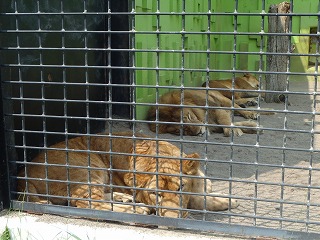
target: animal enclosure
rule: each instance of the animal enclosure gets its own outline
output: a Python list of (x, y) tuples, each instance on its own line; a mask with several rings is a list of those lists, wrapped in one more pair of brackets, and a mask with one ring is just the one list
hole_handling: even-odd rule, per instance
[[(105, 220), (228, 233), (286, 238), (305, 238), (316, 239), (320, 237), (320, 104), (318, 75), (319, 69), (319, 2), (310, 0), (292, 0), (286, 3), (289, 11), (280, 13), (269, 12), (269, 8), (281, 1), (267, 0), (252, 1), (248, 0), (203, 0), (185, 1), (136, 0), (30, 1), (15, 0), (0, 2), (1, 130), (1, 146), (5, 151), (0, 160), (0, 206), (21, 210), (62, 215), (71, 215)], [(268, 32), (268, 25), (270, 17), (285, 17), (288, 25), (287, 32)], [(267, 51), (267, 46), (276, 36), (287, 41), (287, 49), (276, 52)], [(258, 82), (242, 89), (236, 88), (236, 80), (249, 74)], [(221, 87), (210, 88), (209, 80), (223, 80), (230, 79), (231, 88)], [(270, 87), (270, 78), (281, 76), (285, 90)], [(237, 94), (245, 92), (254, 96), (247, 104), (238, 104)], [(224, 199), (227, 207), (218, 211), (211, 206), (215, 198)], [(269, 58), (278, 56), (283, 57), (278, 70), (269, 66)], [(178, 91), (177, 102), (163, 101), (160, 97)], [(278, 94), (281, 103), (265, 102), (265, 94)], [(202, 103), (187, 101), (201, 92), (204, 97)], [(80, 186), (85, 190), (83, 195), (73, 195), (75, 186)], [(104, 189), (106, 196), (98, 198), (95, 189)], [(119, 156), (127, 159), (125, 165), (117, 166)], [(149, 185), (137, 183), (144, 177), (151, 180)], [(218, 121), (216, 115), (223, 112), (227, 120)], [(201, 174), (189, 165), (200, 163)], [(146, 168), (140, 169), (140, 163), (150, 158)], [(65, 190), (57, 193), (53, 188), (54, 183)], [(188, 134), (187, 128), (197, 128), (196, 134)], [(142, 150), (145, 144), (152, 147), (150, 152)], [(129, 142), (111, 143), (125, 137)], [(165, 203), (166, 196), (173, 196), (170, 204)], [(222, 91), (232, 94), (230, 98), (222, 96)], [(149, 118), (149, 108), (154, 110), (153, 118)], [(53, 160), (52, 153), (57, 154), (59, 161)], [(163, 129), (173, 128), (174, 132), (164, 132)], [(119, 136), (117, 132), (126, 132), (126, 137)], [(103, 144), (93, 139), (106, 139)], [(195, 198), (200, 206), (195, 208)], [(77, 137), (83, 139), (75, 143)], [(196, 184), (201, 183), (196, 191)]]

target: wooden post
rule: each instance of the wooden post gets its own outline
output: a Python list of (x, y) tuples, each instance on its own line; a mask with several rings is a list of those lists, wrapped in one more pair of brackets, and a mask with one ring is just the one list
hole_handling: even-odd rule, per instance
[[(267, 53), (288, 53), (289, 46), (290, 42), (290, 36), (285, 36), (269, 35), (267, 43)], [(267, 55), (266, 68), (268, 72), (287, 72), (288, 56), (271, 54)], [(277, 16), (273, 15), (268, 17), (268, 33), (288, 33), (289, 27), (289, 16)], [(273, 74), (266, 74), (266, 90), (281, 91), (286, 90), (286, 80), (287, 76), (282, 74)], [(269, 13), (290, 13), (290, 3), (286, 2), (283, 2), (277, 5), (271, 5), (269, 9)], [(283, 94), (275, 93), (266, 93), (265, 100), (267, 102), (284, 102), (285, 98)]]

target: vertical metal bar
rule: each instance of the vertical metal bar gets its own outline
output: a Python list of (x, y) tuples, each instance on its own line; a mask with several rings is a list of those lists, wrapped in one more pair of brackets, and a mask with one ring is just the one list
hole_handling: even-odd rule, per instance
[[(185, 44), (186, 40), (185, 35), (187, 31), (186, 26), (186, 14), (185, 16), (186, 10), (186, 1), (182, 0), (182, 18), (181, 16), (182, 24), (182, 29), (181, 33), (182, 43), (182, 49), (181, 70), (182, 68), (181, 75), (181, 100), (180, 104), (185, 105), (184, 98), (185, 76), (185, 52), (186, 48)], [(180, 147), (180, 175), (182, 172), (182, 162), (184, 147), (183, 143), (184, 135), (184, 124), (183, 126), (184, 118), (184, 107), (181, 107), (181, 112), (180, 121), (182, 124), (180, 127), (180, 139), (179, 143)], [(179, 211), (179, 217), (181, 217), (181, 211)], [(180, 184), (181, 182), (181, 176), (180, 178)], [(181, 203), (180, 201), (180, 205), (181, 207)]]
[[(260, 134), (258, 134), (260, 133), (256, 134), (256, 154), (255, 163), (256, 167), (255, 174), (255, 179), (256, 183), (254, 185), (255, 190), (254, 195), (255, 200), (254, 201), (254, 214), (257, 215), (257, 205), (258, 185), (258, 176), (259, 178), (258, 166), (260, 161), (259, 158)], [(259, 68), (259, 72), (264, 70), (263, 62), (263, 58), (264, 56), (262, 54), (264, 50), (264, 39), (265, 39), (263, 34), (265, 33), (265, 17), (263, 14), (261, 17), (261, 21), (260, 34), (261, 32), (260, 39), (260, 43)], [(262, 10), (261, 12), (263, 13), (267, 12), (265, 11), (265, 7), (266, 5), (265, 0), (261, 0)], [(261, 103), (262, 97), (261, 99), (261, 95), (259, 92), (258, 99), (258, 103), (257, 107), (258, 109), (261, 107)], [(260, 73), (258, 78), (259, 82), (259, 90), (261, 90), (262, 82), (262, 76)], [(260, 123), (261, 119), (260, 120), (260, 116), (258, 113), (257, 119), (258, 127), (260, 127)], [(253, 219), (253, 224), (256, 225), (256, 218)]]
[[(180, 104), (184, 106), (184, 97), (185, 77), (185, 46), (185, 35), (187, 31), (185, 22), (186, 14), (185, 16), (186, 10), (186, 4), (185, 0), (182, 0), (182, 6), (181, 19), (182, 23), (181, 38), (182, 42), (181, 51), (182, 49), (181, 58), (181, 80), (180, 84), (181, 90), (180, 96), (181, 98)], [(182, 171), (182, 156), (184, 149), (183, 149), (184, 129), (184, 124), (183, 126), (184, 120), (184, 107), (180, 107), (180, 124), (181, 122), (180, 129), (180, 139), (179, 143), (180, 149), (180, 175)], [(180, 211), (179, 214), (179, 218), (181, 214), (181, 212)]]
[(86, 105), (85, 103), (86, 109), (86, 129), (87, 137), (86, 135), (87, 147), (87, 161), (88, 163), (87, 176), (89, 195), (89, 204), (91, 205), (92, 201), (91, 178), (91, 164), (90, 151), (91, 147), (90, 145), (91, 141), (90, 131), (91, 133), (90, 124), (90, 103), (89, 105), (90, 97), (90, 85), (88, 73), (88, 49), (87, 20), (87, 0), (83, 0), (83, 4), (84, 22), (83, 21), (84, 27), (84, 51), (85, 49), (84, 56), (85, 78), (85, 95)]
[(114, 189), (113, 186), (113, 157), (111, 153), (113, 148), (112, 146), (113, 124), (112, 117), (113, 119), (112, 106), (112, 81), (113, 83), (112, 74), (112, 61), (111, 63), (112, 57), (112, 51), (111, 53), (112, 45), (112, 40), (111, 36), (112, 30), (112, 16), (111, 14), (113, 10), (111, 7), (111, 3), (110, 0), (108, 0), (107, 3), (107, 50), (107, 63), (109, 68), (108, 71), (108, 118), (109, 140), (109, 149), (105, 149), (110, 153), (105, 153), (109, 155), (109, 167), (108, 171), (109, 179), (109, 187), (111, 199), (111, 208), (112, 212), (114, 207), (113, 202), (114, 201), (113, 196)]
[[(132, 107), (131, 109), (132, 113), (131, 118), (131, 125), (133, 134), (133, 138), (135, 136), (136, 128), (136, 92), (136, 86), (135, 69), (134, 70), (135, 66), (136, 66), (134, 60), (135, 62), (135, 56), (136, 55), (132, 54), (133, 67), (132, 71), (131, 88), (130, 95), (131, 93), (131, 99), (130, 99), (132, 103)], [(135, 17), (134, 15), (134, 17), (133, 20)], [(133, 47), (135, 46), (134, 44)], [(134, 7), (135, 9), (135, 6)], [(134, 143), (135, 145), (135, 142)]]
[[(231, 107), (234, 108), (235, 100), (235, 95), (234, 97), (235, 91), (234, 93), (235, 85), (235, 79), (236, 77), (235, 72), (237, 68), (237, 55), (235, 54), (237, 48), (237, 44), (238, 18), (238, 14), (237, 16), (238, 10), (238, 0), (235, 0), (235, 6), (233, 18), (234, 31), (233, 38), (233, 47), (232, 51), (235, 53), (232, 56), (233, 57), (232, 64), (233, 62), (232, 71), (233, 69), (232, 78), (232, 87), (231, 91), (232, 93), (231, 102)], [(231, 129), (230, 142), (231, 157), (230, 155), (231, 162), (233, 158), (233, 149), (232, 145), (234, 142), (234, 132), (233, 130), (234, 128)], [(231, 126), (234, 126), (234, 109), (232, 109), (231, 112)], [(229, 169), (230, 171), (233, 169)]]
[[(159, 171), (159, 140), (158, 142), (159, 134), (159, 112), (160, 110), (157, 104), (159, 104), (160, 96), (159, 90), (160, 82), (160, 73), (159, 69), (160, 65), (160, 51), (159, 53), (160, 45), (160, 15), (158, 14), (156, 16), (156, 51), (156, 68), (155, 73), (156, 71), (155, 88), (155, 102), (156, 106), (155, 109), (156, 113), (155, 118), (156, 125), (155, 140), (157, 144), (156, 145), (156, 157), (155, 155), (156, 163), (156, 173), (160, 172)], [(160, 216), (159, 201), (159, 177), (157, 173), (156, 175), (156, 193), (155, 191), (156, 196), (155, 211), (155, 215)], [(157, 4), (156, 14), (157, 13), (160, 13), (160, 0), (157, 0), (156, 4)]]
[[(3, 151), (0, 157), (0, 182), (1, 186), (0, 191), (0, 211), (6, 208), (9, 208), (10, 204), (10, 192), (9, 169), (7, 159), (7, 151)], [(4, 129), (4, 122), (2, 117), (0, 120), (0, 137), (1, 135), (0, 142), (0, 146), (2, 147), (6, 147), (4, 137), (5, 132)], [(3, 116), (2, 105), (0, 107), (0, 112), (1, 116)], [(2, 93), (0, 91), (0, 97), (2, 97)], [(0, 103), (1, 104), (2, 104), (2, 100), (1, 98)], [(2, 90), (1, 88), (0, 86), (0, 90)], [(2, 148), (4, 149), (6, 150), (6, 148)]]
[[(160, 10), (160, 0), (157, 0), (156, 3), (156, 50), (157, 50), (156, 55), (156, 81), (157, 85), (159, 85), (160, 79), (159, 66), (160, 68), (160, 52), (159, 54), (160, 46), (160, 14), (159, 16)], [(155, 156), (156, 162), (156, 208), (156, 215), (160, 216), (160, 212), (159, 208), (160, 204), (159, 198), (160, 200), (159, 189), (159, 174), (158, 176), (159, 170), (159, 146), (160, 145), (156, 144), (156, 158)], [(158, 93), (158, 89), (157, 87), (157, 91)], [(158, 131), (157, 134), (159, 134)]]
[(61, 23), (61, 36), (62, 50), (61, 48), (62, 54), (62, 69), (63, 77), (62, 75), (63, 89), (63, 115), (65, 119), (64, 124), (65, 143), (66, 159), (65, 158), (66, 162), (67, 182), (67, 189), (68, 203), (68, 207), (70, 204), (70, 174), (69, 160), (68, 153), (68, 138), (69, 140), (68, 131), (68, 117), (67, 102), (68, 98), (67, 93), (67, 78), (66, 73), (67, 69), (66, 66), (65, 45), (65, 25), (64, 4), (64, 0), (61, 0), (60, 3)]
[[(183, 105), (184, 103), (184, 97), (185, 77), (185, 39), (186, 29), (185, 20), (186, 14), (185, 16), (186, 10), (186, 5), (185, 0), (182, 0), (181, 24), (182, 24), (181, 35), (181, 39), (182, 43), (181, 50), (182, 51), (181, 56), (181, 80), (180, 84), (181, 92), (181, 99), (180, 104)], [(180, 128), (180, 148), (182, 152), (183, 150), (183, 146), (181, 141), (183, 141), (183, 131), (183, 119), (184, 109), (185, 108), (181, 107), (180, 122), (181, 123)]]
[[(130, 79), (132, 86), (131, 90), (132, 98), (131, 100), (135, 99), (135, 94), (136, 88), (133, 86), (135, 86), (136, 78), (135, 69), (136, 65), (136, 61), (135, 51), (131, 51), (136, 48), (135, 36), (136, 28), (135, 24), (136, 12), (136, 4), (135, 0), (131, 0), (131, 18), (130, 25), (131, 23), (130, 29), (131, 27), (130, 34), (130, 41), (129, 41), (131, 52), (130, 50), (129, 57), (129, 64), (130, 64), (132, 68), (129, 72)], [(133, 190), (132, 188), (133, 196), (133, 200), (135, 204), (136, 202), (136, 187), (137, 189), (136, 180), (136, 154), (136, 143), (134, 138), (133, 140), (133, 171)], [(136, 113), (135, 109), (135, 105), (133, 105), (131, 109), (132, 113), (131, 116), (133, 120), (133, 116), (134, 118)]]
[[(265, 29), (265, 15), (262, 14), (265, 14), (266, 12), (266, 4), (265, 0), (261, 0), (262, 2), (262, 6), (261, 13), (262, 13), (261, 17), (260, 38), (259, 58), (259, 70), (257, 71), (261, 72), (264, 71), (264, 60), (265, 56), (263, 54), (264, 50), (265, 40), (266, 38), (264, 37)], [(256, 147), (257, 145), (256, 152), (256, 158), (259, 163), (259, 147), (258, 149), (260, 142), (260, 134), (256, 134)], [(261, 107), (261, 102), (262, 100), (261, 93), (259, 92), (257, 100), (258, 100), (258, 103), (257, 108), (260, 109)], [(262, 76), (260, 73), (258, 79), (259, 83), (259, 87), (258, 90), (260, 91), (262, 88)], [(258, 113), (257, 119), (258, 127), (260, 127), (260, 123), (261, 119), (260, 120), (260, 116)]]
[[(320, 53), (319, 48), (320, 47), (319, 38), (317, 38), (316, 45), (316, 53), (317, 57), (315, 58), (314, 85), (312, 96), (312, 108), (311, 127), (310, 138), (311, 136), (310, 148), (311, 152), (310, 155), (308, 175), (308, 186), (307, 190), (306, 211), (306, 231), (309, 231), (310, 214), (313, 214), (310, 210), (311, 196), (311, 191), (313, 176), (312, 177), (313, 167), (313, 163), (315, 159), (316, 161), (315, 154), (316, 156), (315, 150), (320, 150), (316, 148), (318, 148), (318, 144), (316, 144), (317, 139), (315, 137), (315, 131), (317, 131), (317, 123), (319, 116), (316, 117), (317, 109), (319, 105), (318, 101), (319, 93), (318, 77), (319, 69), (319, 57), (318, 57)], [(317, 35), (319, 35), (320, 33), (320, 15), (318, 15), (317, 18)], [(318, 13), (320, 13), (320, 0), (318, 3)]]
[(110, 0), (108, 0), (107, 3), (107, 10), (106, 8), (107, 16), (107, 21), (106, 19), (107, 25), (107, 30), (106, 28), (107, 36), (107, 68), (108, 66), (107, 73), (107, 77), (108, 81), (107, 85), (108, 85), (107, 96), (108, 118), (108, 122), (107, 120), (109, 132), (110, 135), (112, 132), (113, 121), (112, 120), (112, 87), (112, 68), (111, 57), (112, 59), (111, 52), (111, 30), (112, 32), (111, 25), (111, 12), (112, 12)]
[[(45, 97), (46, 99), (45, 92), (44, 77), (43, 68), (41, 68), (40, 73), (40, 81), (42, 82), (41, 87), (41, 96), (42, 100), (41, 104), (42, 112), (42, 117), (43, 137), (43, 147), (46, 148), (47, 146), (46, 122), (46, 106)], [(48, 165), (47, 167), (48, 161), (48, 155), (46, 149), (44, 150), (45, 178), (46, 194), (48, 197), (49, 193), (48, 178)], [(40, 63), (39, 61), (40, 66), (43, 66), (43, 59), (42, 42), (41, 33), (40, 34), (39, 32), (38, 37), (39, 51), (40, 59)], [(40, 15), (37, 16), (38, 26), (38, 30), (41, 32), (41, 24)], [(39, 0), (37, 2), (37, 8), (39, 14), (40, 12), (40, 4)], [(47, 201), (49, 202), (49, 198), (47, 197)]]
[[(24, 108), (25, 110), (24, 101), (24, 86), (22, 76), (22, 70), (20, 66), (22, 65), (21, 60), (21, 54), (20, 56), (21, 51), (19, 50), (21, 46), (19, 34), (19, 22), (18, 15), (16, 15), (15, 18), (16, 30), (15, 28), (16, 33), (17, 53), (17, 62), (19, 66), (18, 69), (19, 92), (20, 104), (21, 124), (22, 143), (23, 153), (24, 168), (25, 172), (25, 177), (28, 177), (27, 170), (27, 156), (26, 145), (25, 122), (25, 118), (24, 113), (25, 115)], [(16, 0), (14, 0), (14, 5), (15, 13), (19, 12), (18, 8), (18, 4)], [(26, 188), (25, 190), (27, 194), (28, 192), (28, 181), (26, 181)], [(29, 199), (28, 194), (26, 200), (28, 200)]]
[[(259, 154), (258, 147), (256, 151), (255, 166), (255, 174), (254, 193), (254, 202), (253, 206), (254, 216), (257, 216), (257, 206), (258, 188), (258, 184), (259, 171), (258, 167), (259, 163)], [(260, 52), (262, 51), (263, 45), (263, 35), (261, 35), (260, 44)], [(259, 134), (257, 134), (256, 137), (256, 146), (259, 146)], [(262, 1), (262, 12), (265, 11), (265, 5), (264, 0), (260, 0)], [(260, 59), (259, 66), (260, 70), (262, 67), (262, 57), (260, 54)], [(261, 26), (261, 30), (263, 33), (264, 29), (264, 23), (262, 18)], [(256, 218), (253, 218), (253, 225), (256, 225)], [(261, 74), (259, 77), (259, 84), (261, 81)], [(260, 106), (260, 101), (258, 101), (258, 109)], [(260, 121), (260, 116), (258, 116), (258, 124)]]
[[(0, 147), (2, 150), (2, 154), (0, 154), (0, 187), (0, 211), (6, 208), (9, 208), (10, 204), (10, 193), (11, 191), (9, 175), (10, 175), (8, 159), (8, 152), (7, 145), (5, 140), (6, 138), (5, 134), (6, 134), (5, 127), (6, 129), (4, 118), (4, 100), (3, 102), (4, 96), (4, 88), (2, 80), (2, 74), (0, 69)], [(0, 62), (2, 62), (2, 59), (0, 59)]]
[[(286, 112), (288, 109), (288, 96), (286, 93), (285, 97), (285, 101), (284, 108), (285, 111), (284, 116), (284, 126), (283, 147), (282, 155), (281, 172), (281, 182), (280, 187), (281, 185), (280, 198), (281, 199), (280, 206), (280, 218), (279, 222), (281, 230), (283, 227), (283, 221), (281, 220), (283, 217), (284, 209), (283, 211), (284, 203), (283, 205), (284, 199), (284, 189), (286, 170), (286, 165), (287, 153), (286, 149), (287, 145), (287, 138), (288, 122), (288, 113)], [(292, 34), (292, 17), (288, 15), (289, 21), (288, 28), (288, 33)], [(288, 92), (289, 88), (289, 81), (290, 75), (287, 75), (286, 80), (286, 87), (285, 92)], [(288, 41), (288, 46), (287, 53), (289, 54), (291, 51), (291, 38), (292, 37), (288, 36), (289, 40)], [(290, 70), (290, 57), (287, 58), (286, 70), (289, 74)], [(291, 0), (290, 5), (290, 12), (293, 12), (293, 1)]]
[[(212, 9), (211, 0), (208, 0), (207, 5), (207, 14), (208, 12), (207, 19), (207, 35), (206, 33), (207, 41), (207, 51), (206, 58), (207, 56), (206, 69), (206, 104), (205, 121), (207, 124), (212, 122), (209, 122), (209, 111), (212, 111), (208, 103), (208, 99), (209, 93), (208, 95), (209, 89), (209, 85), (208, 85), (210, 78), (210, 61), (211, 41), (211, 17)], [(205, 176), (208, 176), (208, 146), (209, 145), (205, 144), (205, 153), (204, 168), (204, 172)], [(207, 207), (207, 195), (206, 197), (207, 189), (207, 179), (205, 178), (203, 179), (204, 183), (203, 192), (205, 193), (204, 196), (204, 211), (206, 211)], [(210, 128), (206, 126), (205, 137), (205, 143), (209, 142), (208, 138), (210, 134)], [(207, 218), (207, 214), (203, 214), (202, 220), (205, 221)]]
[[(238, 14), (238, 0), (235, 0), (234, 18), (233, 25), (234, 23), (233, 48), (233, 52), (235, 53), (237, 50), (237, 45), (238, 17), (237, 12)], [(235, 135), (233, 130), (232, 128), (230, 139), (230, 149), (229, 170), (229, 179), (233, 179), (233, 167), (232, 163), (234, 158), (234, 149), (233, 145), (234, 141), (234, 137)], [(233, 65), (232, 88), (232, 97), (231, 99), (232, 103), (231, 105), (233, 109), (235, 106), (235, 95), (234, 97), (235, 91), (234, 93), (235, 85), (235, 79), (236, 77), (235, 72), (237, 69), (237, 55), (233, 54)], [(232, 110), (231, 113), (231, 125), (234, 126), (234, 110)], [(228, 192), (230, 196), (232, 193), (232, 181), (229, 181), (229, 187)], [(231, 198), (229, 198), (229, 206), (231, 206)], [(229, 218), (228, 220), (230, 224), (231, 222), (231, 218)]]

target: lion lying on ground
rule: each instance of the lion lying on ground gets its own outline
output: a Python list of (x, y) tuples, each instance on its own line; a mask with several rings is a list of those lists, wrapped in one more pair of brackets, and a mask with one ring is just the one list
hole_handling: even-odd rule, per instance
[[(222, 95), (229, 99), (232, 99), (232, 95), (234, 94), (235, 103), (241, 106), (242, 107), (251, 106), (255, 106), (259, 103), (257, 103), (257, 98), (260, 94), (258, 92), (250, 91), (237, 91), (233, 93), (231, 91), (225, 90), (218, 90)], [(245, 74), (241, 77), (236, 77), (234, 80), (234, 89), (241, 90), (241, 89), (248, 90), (259, 90), (259, 82), (254, 75), (248, 73), (246, 74)], [(225, 80), (211, 80), (208, 82), (208, 87), (211, 88), (219, 88), (232, 89), (232, 79), (229, 79)], [(202, 86), (202, 87), (206, 87), (207, 83), (205, 81)], [(265, 93), (260, 93), (261, 96), (264, 97)]]
[[(117, 138), (110, 138), (105, 135), (96, 136), (87, 137), (77, 137), (68, 141), (68, 153), (66, 153), (66, 145), (64, 141), (50, 147), (56, 150), (48, 150), (40, 154), (27, 167), (27, 175), (23, 169), (19, 174), (17, 189), (20, 193), (19, 200), (23, 200), (40, 203), (46, 203), (62, 205), (67, 205), (70, 198), (70, 205), (76, 207), (144, 214), (148, 214), (155, 211), (157, 205), (159, 216), (172, 217), (187, 216), (186, 208), (203, 210), (205, 208), (210, 211), (225, 210), (229, 208), (229, 199), (225, 198), (210, 196), (212, 184), (209, 180), (205, 180), (205, 176), (199, 168), (198, 154), (194, 153), (188, 155), (180, 152), (178, 148), (168, 142), (145, 140), (131, 139), (132, 133), (119, 133), (113, 135)], [(231, 200), (231, 209), (239, 206), (236, 200)], [(187, 192), (203, 194), (202, 196), (188, 195)], [(114, 153), (111, 160), (109, 150)], [(192, 178), (187, 176), (198, 176), (202, 178)], [(140, 138), (145, 136), (137, 134), (136, 137)], [(95, 152), (87, 153), (88, 149)], [(204, 207), (204, 197), (207, 201)], [(203, 193), (206, 185), (207, 192)], [(22, 179), (25, 176), (28, 180)], [(112, 192), (109, 186), (112, 185)], [(96, 153), (102, 151), (106, 153)], [(134, 207), (132, 202), (136, 203)], [(133, 196), (135, 191), (135, 199)], [(182, 207), (183, 211), (179, 211)]]
[[(230, 128), (231, 124), (232, 124), (230, 110), (206, 107), (206, 106), (215, 107), (229, 107), (235, 106), (234, 113), (242, 116), (248, 119), (256, 119), (258, 114), (256, 111), (244, 109), (236, 104), (232, 104), (231, 100), (223, 96), (220, 92), (212, 90), (183, 90), (183, 106), (181, 106), (181, 98), (182, 94), (180, 90), (176, 90), (163, 94), (159, 100), (159, 104), (163, 106), (152, 106), (148, 112), (147, 120), (154, 121), (149, 124), (150, 130), (156, 132), (157, 128), (159, 133), (170, 133), (179, 135), (181, 127), (181, 120), (183, 123), (182, 133), (185, 135), (202, 135), (206, 130), (205, 122), (216, 126), (209, 126), (208, 124), (209, 132), (223, 132), (225, 136), (230, 136), (232, 129), (233, 129), (235, 135), (240, 136), (244, 133), (250, 133), (252, 134), (257, 132), (257, 123), (253, 121), (247, 121), (235, 122), (234, 124), (237, 128)], [(271, 112), (260, 112), (260, 114), (275, 114)], [(159, 123), (154, 122), (157, 119), (157, 110)], [(220, 127), (216, 125), (224, 125), (227, 127)], [(161, 104), (168, 104), (168, 106), (164, 106)], [(183, 117), (180, 116), (183, 112)], [(206, 116), (206, 110), (208, 114)]]

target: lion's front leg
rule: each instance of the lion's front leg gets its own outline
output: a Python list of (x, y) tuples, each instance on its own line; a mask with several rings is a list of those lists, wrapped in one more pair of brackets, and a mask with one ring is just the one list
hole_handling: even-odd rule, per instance
[[(198, 193), (204, 195), (202, 196), (196, 196), (192, 195), (189, 201), (188, 208), (193, 209), (201, 210), (205, 209), (211, 211), (219, 211), (226, 210), (230, 208), (235, 208), (239, 206), (239, 204), (236, 200), (232, 199), (229, 203), (229, 198), (219, 197), (209, 196), (214, 194), (211, 189), (212, 189), (212, 185), (211, 181), (207, 179), (205, 180), (200, 178), (198, 179), (194, 178), (196, 179), (193, 179), (193, 187), (192, 192)], [(203, 173), (199, 170), (198, 175), (201, 176), (205, 177)], [(231, 205), (228, 204), (230, 203)]]
[[(228, 210), (230, 206), (230, 209), (235, 208), (239, 206), (239, 202), (238, 204), (237, 200), (231, 199), (230, 202), (231, 206), (230, 204), (229, 206), (229, 198), (217, 197), (206, 195), (204, 198), (204, 196), (197, 200), (198, 201), (202, 201), (197, 204), (198, 209), (206, 209), (210, 211), (219, 211)], [(208, 193), (213, 195), (217, 193), (215, 193)], [(206, 202), (205, 200), (206, 198)]]
[[(100, 210), (104, 210), (120, 212), (132, 213), (145, 214), (149, 214), (150, 211), (149, 208), (137, 205), (134, 206), (130, 205), (123, 204), (116, 202), (111, 203), (107, 202), (103, 202), (106, 200), (110, 200), (108, 195), (104, 191), (104, 187), (93, 186), (89, 189), (88, 185), (79, 185), (71, 188), (71, 197), (76, 199), (71, 201), (71, 205), (75, 207), (84, 208), (88, 208)], [(117, 198), (120, 202), (124, 203), (127, 199), (132, 200), (132, 196), (131, 199), (128, 194), (113, 192), (114, 200), (115, 202)]]
[(105, 199), (107, 200), (111, 200), (117, 202), (133, 202), (133, 196), (125, 193), (117, 192), (113, 192), (111, 198), (111, 193), (106, 193), (105, 195)]
[(238, 104), (240, 107), (245, 108), (249, 106), (257, 106), (258, 104), (258, 98), (240, 98), (235, 100), (236, 104)]
[[(211, 120), (212, 121), (218, 124), (229, 126), (231, 125), (231, 122), (230, 111), (225, 110), (221, 109), (215, 109), (217, 110), (212, 110), (209, 112), (210, 114), (210, 123), (212, 123)], [(239, 136), (243, 135), (243, 131), (239, 128), (235, 128), (226, 127), (222, 128), (222, 129), (225, 136), (230, 136), (233, 130), (235, 136)], [(209, 130), (216, 131), (216, 128), (212, 128)]]

